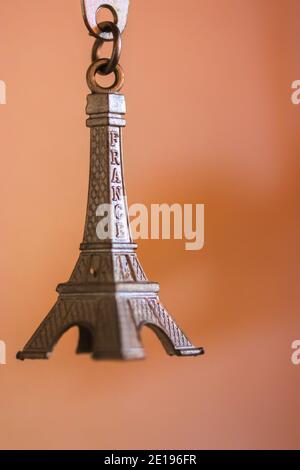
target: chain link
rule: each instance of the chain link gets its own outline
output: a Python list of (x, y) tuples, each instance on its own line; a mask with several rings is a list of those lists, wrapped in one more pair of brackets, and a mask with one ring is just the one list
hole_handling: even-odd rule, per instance
[(118, 27), (115, 23), (108, 21), (97, 24), (101, 32), (112, 33), (113, 37), (113, 46), (112, 53), (110, 58), (102, 57), (99, 55), (99, 51), (100, 51), (103, 45), (107, 40), (103, 39), (102, 37), (98, 37), (95, 42), (92, 51), (92, 63), (100, 59), (107, 59), (107, 63), (100, 68), (97, 72), (102, 75), (107, 75), (115, 71), (116, 68), (119, 63), (121, 52), (122, 43), (120, 31)]

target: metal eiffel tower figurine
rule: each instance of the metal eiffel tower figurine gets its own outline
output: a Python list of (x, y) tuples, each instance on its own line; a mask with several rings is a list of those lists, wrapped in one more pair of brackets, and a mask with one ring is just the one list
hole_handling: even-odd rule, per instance
[[(104, 3), (112, 8), (116, 21), (97, 24), (89, 23), (91, 33), (98, 37), (93, 50), (93, 62), (87, 73), (87, 81), (92, 92), (87, 99), (87, 125), (90, 129), (91, 135), (90, 175), (87, 214), (83, 241), (78, 261), (68, 283), (58, 285), (59, 298), (50, 312), (21, 352), (17, 354), (17, 359), (45, 359), (49, 357), (55, 345), (63, 334), (70, 328), (76, 325), (79, 329), (79, 339), (77, 354), (90, 353), (94, 359), (137, 359), (145, 357), (140, 337), (140, 330), (143, 325), (149, 326), (157, 335), (168, 354), (182, 356), (195, 356), (203, 353), (203, 349), (194, 347), (172, 319), (158, 299), (159, 285), (148, 281), (136, 255), (136, 246), (131, 239), (122, 164), (122, 129), (125, 125), (125, 100), (123, 95), (118, 93), (123, 84), (123, 71), (118, 63), (121, 49), (121, 38), (120, 34), (126, 23), (128, 3), (120, 0), (91, 2), (83, 0), (85, 19), (92, 18), (90, 8), (100, 7)], [(97, 54), (104, 40), (114, 40), (113, 52), (111, 59), (98, 59)], [(115, 75), (115, 83), (108, 89), (101, 87), (96, 80), (96, 76), (108, 74), (113, 71)], [(116, 11), (117, 4), (125, 5), (125, 10), (118, 10), (123, 23), (119, 24)]]

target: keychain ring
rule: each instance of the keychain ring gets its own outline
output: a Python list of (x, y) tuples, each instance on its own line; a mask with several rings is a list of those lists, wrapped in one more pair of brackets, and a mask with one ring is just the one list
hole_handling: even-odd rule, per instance
[(89, 68), (87, 72), (87, 83), (90, 89), (94, 93), (112, 93), (120, 91), (124, 84), (125, 79), (124, 74), (122, 67), (118, 64), (115, 69), (113, 73), (115, 74), (115, 81), (111, 86), (107, 87), (103, 87), (98, 84), (96, 80), (96, 74), (105, 75), (102, 71), (103, 66), (107, 65), (110, 59), (103, 58), (105, 59), (100, 59), (93, 63)]

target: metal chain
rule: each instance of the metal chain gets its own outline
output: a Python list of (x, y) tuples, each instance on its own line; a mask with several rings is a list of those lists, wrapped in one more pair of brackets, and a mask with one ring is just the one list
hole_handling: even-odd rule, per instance
[(104, 33), (111, 33), (113, 36), (113, 48), (112, 53), (110, 58), (104, 58), (99, 56), (99, 52), (105, 42), (108, 42), (108, 40), (102, 38), (101, 36), (97, 38), (94, 44), (92, 51), (92, 61), (93, 63), (100, 59), (104, 59), (108, 62), (100, 68), (97, 72), (102, 75), (107, 75), (115, 71), (116, 68), (119, 63), (121, 53), (122, 43), (120, 30), (116, 24), (109, 21), (98, 23), (99, 30)]
[[(122, 46), (121, 33), (117, 24), (109, 21), (98, 23), (98, 26), (100, 33), (95, 42), (92, 51), (92, 63), (87, 72), (87, 82), (90, 89), (93, 93), (111, 93), (120, 91), (124, 83), (124, 73), (122, 68), (119, 64)], [(104, 76), (111, 74), (114, 73), (115, 77), (114, 83), (108, 87), (104, 87), (98, 84), (96, 78), (96, 74)], [(111, 56), (110, 58), (102, 57), (99, 53), (104, 43), (113, 41), (113, 46)], [(113, 39), (106, 39), (110, 37)]]

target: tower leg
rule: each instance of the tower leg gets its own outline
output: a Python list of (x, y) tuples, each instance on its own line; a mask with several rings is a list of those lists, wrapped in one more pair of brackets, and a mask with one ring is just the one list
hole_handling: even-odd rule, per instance
[(145, 324), (152, 329), (158, 337), (166, 351), (169, 355), (186, 356), (195, 356), (203, 353), (203, 348), (195, 348), (175, 323), (156, 297), (130, 297), (122, 295), (103, 295), (98, 297), (77, 298), (70, 296), (61, 296), (53, 308), (21, 352), (17, 354), (17, 359), (48, 359), (52, 352), (54, 347), (64, 333), (75, 325), (79, 328), (79, 340), (77, 350), (77, 354), (90, 353), (94, 359), (141, 359), (145, 357), (140, 335), (141, 329)]
[(23, 349), (17, 354), (17, 358), (22, 360), (27, 359), (49, 359), (54, 347), (64, 333), (74, 326), (78, 326), (79, 330), (79, 340), (77, 350), (77, 354), (92, 352), (93, 344), (93, 337), (96, 321), (96, 316), (97, 302), (94, 300), (76, 300), (59, 298), (57, 302)]
[(195, 347), (189, 340), (177, 325), (159, 301), (158, 297), (153, 298), (133, 299), (129, 300), (130, 306), (136, 321), (137, 326), (139, 331), (143, 325), (150, 327), (156, 334), (165, 350), (169, 355), (186, 356), (196, 356), (204, 353), (204, 349)]

